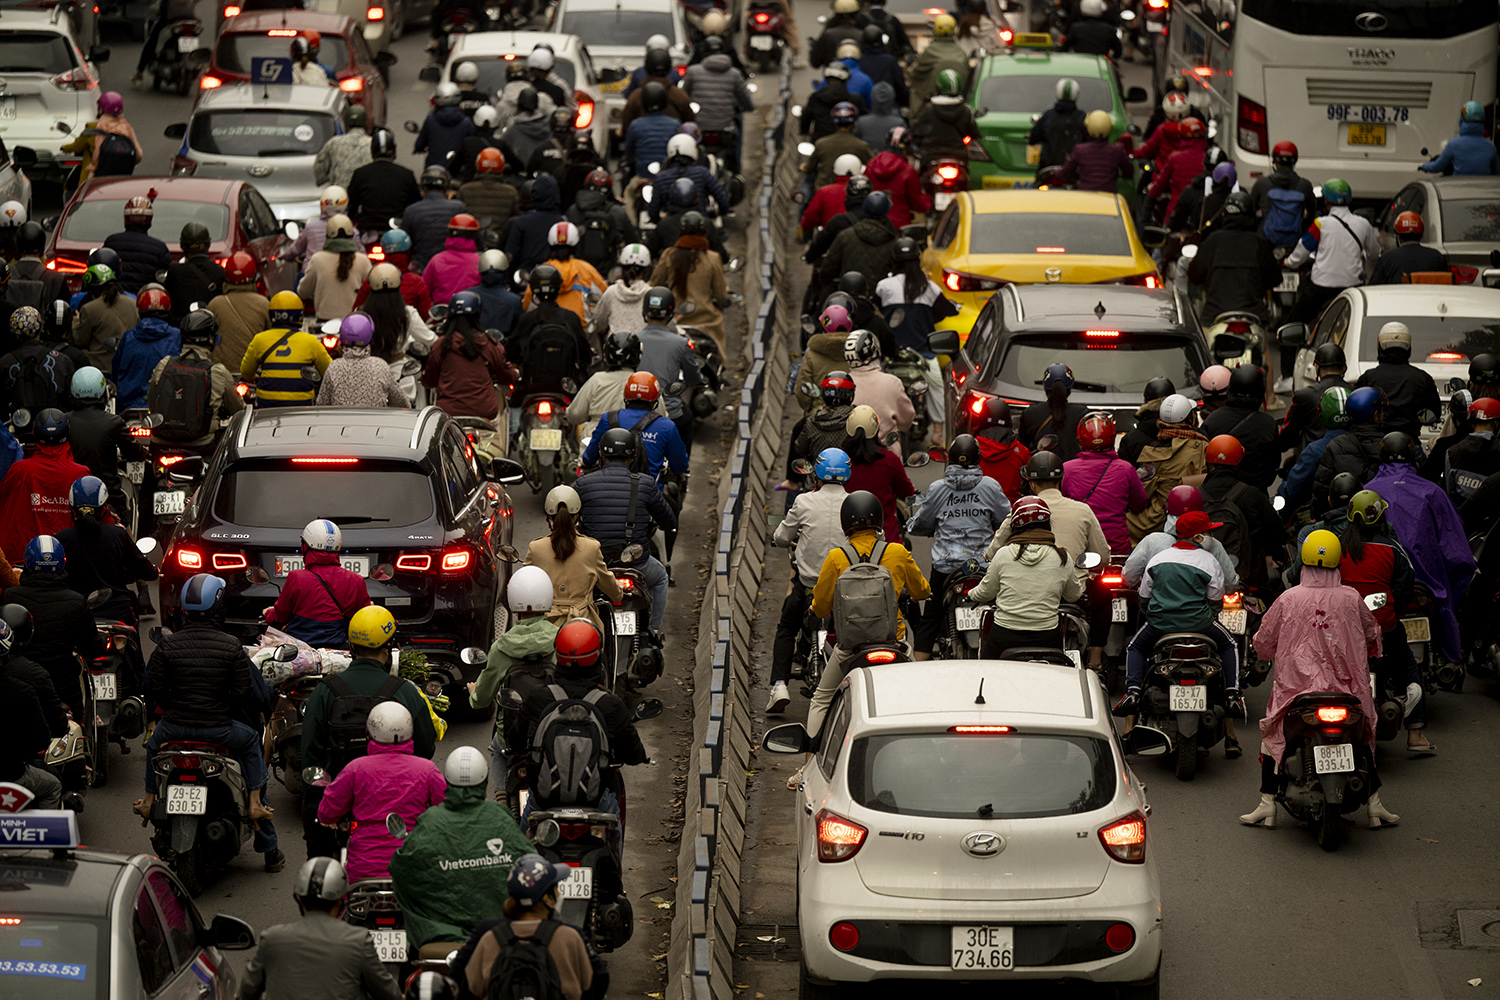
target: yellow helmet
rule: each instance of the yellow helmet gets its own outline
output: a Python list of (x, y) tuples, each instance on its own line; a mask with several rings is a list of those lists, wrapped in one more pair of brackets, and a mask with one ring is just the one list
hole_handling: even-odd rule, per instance
[(1090, 137), (1097, 139), (1108, 139), (1113, 129), (1113, 120), (1108, 112), (1097, 109), (1088, 113), (1085, 119), (1085, 128)]
[(1318, 530), (1309, 534), (1301, 548), (1301, 561), (1304, 566), (1314, 566), (1333, 569), (1339, 566), (1342, 556), (1341, 542), (1333, 532), (1326, 530)]
[(836, 14), (855, 14), (859, 12), (860, 6), (858, 0), (835, 0), (833, 9)]
[(391, 613), (383, 607), (370, 605), (360, 609), (353, 615), (348, 628), (348, 639), (352, 645), (372, 649), (384, 648), (395, 638), (396, 622)]
[(934, 37), (954, 36), (957, 25), (956, 21), (951, 15), (944, 13), (936, 17), (933, 22), (932, 29)]

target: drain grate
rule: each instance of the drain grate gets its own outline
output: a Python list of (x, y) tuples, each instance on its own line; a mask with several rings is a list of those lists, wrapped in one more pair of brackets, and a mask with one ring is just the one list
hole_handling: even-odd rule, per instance
[(1459, 926), (1459, 936), (1462, 947), (1500, 949), (1500, 910), (1490, 909), (1457, 909), (1456, 914)]

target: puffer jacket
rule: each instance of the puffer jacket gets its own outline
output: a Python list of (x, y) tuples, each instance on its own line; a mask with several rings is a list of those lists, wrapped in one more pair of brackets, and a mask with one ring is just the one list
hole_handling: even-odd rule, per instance
[(178, 329), (164, 320), (146, 316), (132, 329), (126, 332), (116, 349), (112, 364), (113, 376), (117, 384), (118, 405), (122, 410), (145, 406), (148, 388), (152, 372), (163, 358), (181, 353), (181, 338)]
[(727, 54), (719, 53), (708, 57), (687, 69), (681, 87), (699, 106), (694, 117), (702, 129), (709, 131), (723, 131), (737, 127), (740, 112), (753, 110), (754, 105), (747, 87), (744, 73), (734, 67), (732, 60)]
[(637, 332), (646, 324), (641, 310), (644, 296), (651, 286), (646, 281), (638, 279), (632, 283), (628, 283), (622, 278), (612, 283), (605, 291), (595, 308), (593, 318), (599, 329), (601, 338), (617, 332)]
[(455, 216), (468, 210), (465, 201), (447, 197), (446, 192), (428, 190), (421, 199), (406, 209), (401, 218), (402, 227), (411, 238), (410, 262), (415, 269), (422, 270), (432, 258), (444, 248), (449, 222)]
[[(547, 237), (552, 225), (566, 220), (560, 210), (560, 191), (556, 179), (550, 175), (543, 175), (534, 181), (532, 193), (532, 210), (515, 218), (512, 222), (504, 249), (512, 268), (532, 268), (546, 260), (550, 250)], [(434, 293), (434, 300), (446, 302), (446, 298), (440, 298)]]
[(1062, 492), (1065, 497), (1086, 503), (1094, 512), (1113, 553), (1128, 554), (1131, 548), (1131, 541), (1126, 523), (1126, 511), (1141, 511), (1147, 503), (1146, 492), (1133, 466), (1119, 458), (1111, 448), (1103, 451), (1085, 451), (1064, 464)]
[(794, 395), (805, 412), (821, 405), (821, 398), (816, 393), (810, 397), (799, 390), (802, 383), (811, 383), (816, 389), (828, 373), (837, 370), (847, 370), (843, 352), (844, 335), (820, 333), (809, 338), (804, 353), (800, 369), (795, 377)]
[(1166, 517), (1167, 495), (1186, 477), (1203, 473), (1206, 468), (1206, 439), (1196, 432), (1178, 426), (1158, 424), (1158, 441), (1142, 449), (1136, 463), (1138, 468), (1150, 467), (1154, 473), (1147, 484), (1148, 504), (1142, 511), (1128, 513), (1127, 520), (1131, 538), (1137, 541), (1145, 535), (1161, 529)]
[(327, 221), (332, 213), (326, 209), (321, 212), (319, 217), (308, 220), (292, 244), (284, 253), (288, 258), (304, 259), (322, 250), (327, 238)]
[(70, 490), (74, 481), (89, 474), (89, 469), (74, 460), (70, 446), (65, 443), (54, 445), (38, 444), (31, 457), (14, 462), (0, 481), (0, 548), (19, 561), (31, 539), (44, 534), (53, 534), (73, 524), (70, 502)]
[(801, 230), (805, 236), (810, 237), (817, 230), (825, 226), (835, 217), (846, 211), (845, 194), (848, 176), (837, 176), (831, 183), (818, 187), (803, 212), (800, 221)]
[(504, 706), (499, 703), (502, 690), (508, 686), (507, 682), (513, 666), (519, 661), (528, 661), (522, 669), (539, 677), (543, 668), (556, 667), (555, 639), (560, 626), (543, 615), (529, 618), (521, 618), (508, 630), (497, 636), (488, 653), (486, 664), (469, 696), (470, 707), (480, 710), (495, 706), (495, 733), (504, 746)]
[(893, 152), (879, 152), (866, 166), (864, 175), (870, 179), (874, 190), (887, 192), (890, 198), (889, 221), (897, 229), (910, 224), (916, 212), (927, 213), (931, 211), (931, 199), (922, 189), (918, 174), (905, 157)]
[(997, 426), (983, 430), (976, 435), (981, 455), (981, 470), (1000, 485), (1008, 500), (1013, 503), (1030, 492), (1021, 476), (1021, 470), (1031, 457), (1031, 450), (1020, 441), (1015, 431), (1010, 428)]
[(881, 501), (885, 518), (883, 523), (884, 539), (892, 543), (899, 543), (901, 522), (895, 501), (913, 496), (915, 492), (901, 460), (895, 453), (883, 448), (877, 460), (869, 463), (853, 462), (850, 478), (845, 487), (851, 493), (863, 490), (873, 493)]
[(506, 276), (500, 271), (488, 271), (481, 274), (480, 282), (468, 289), (480, 297), (481, 303), (480, 324), (485, 330), (498, 332), (502, 339), (510, 334), (523, 311), (522, 300), (506, 286)]
[(69, 584), (85, 595), (104, 589), (112, 594), (104, 604), (92, 610), (97, 618), (108, 618), (129, 623), (135, 623), (134, 596), (127, 589), (136, 581), (158, 579), (158, 572), (139, 550), (129, 532), (118, 524), (95, 524), (96, 531), (77, 525), (59, 531), (56, 536), (65, 549)]
[(652, 176), (648, 169), (650, 164), (655, 163), (664, 167), (666, 163), (668, 141), (678, 132), (681, 122), (664, 112), (645, 113), (628, 126), (624, 147), (624, 160), (634, 168), (636, 176), (644, 178)]
[(445, 238), (444, 249), (433, 257), (427, 264), (421, 277), (430, 290), (433, 301), (439, 303), (448, 303), (454, 295), (479, 283), (480, 278), (478, 267), (479, 254), (472, 238), (459, 236), (449, 236)]
[(158, 281), (157, 274), (166, 270), (172, 259), (166, 243), (149, 234), (148, 229), (128, 226), (124, 231), (110, 235), (105, 240), (103, 246), (117, 252), (121, 259), (121, 269), (117, 276), (121, 289), (134, 296), (144, 284)]
[[(1083, 583), (1073, 570), (1070, 559), (1077, 557), (1053, 544), (1013, 542), (996, 550), (983, 579), (968, 595), (971, 601), (982, 604), (995, 601), (994, 623), (1002, 627), (1019, 631), (1048, 631), (1058, 628), (1060, 604), (1078, 600), (1083, 594)], [(1050, 532), (1032, 530), (1021, 533), (1025, 536), (1051, 536)]]
[(416, 139), (414, 153), (426, 153), (425, 166), (447, 166), (450, 154), (456, 152), (463, 139), (472, 134), (474, 130), (473, 123), (458, 105), (438, 108), (427, 116)]
[[(886, 141), (887, 135), (892, 128), (906, 124), (906, 119), (896, 107), (896, 91), (891, 83), (878, 79), (872, 90), (871, 111), (857, 119), (853, 132), (856, 137), (867, 143), (872, 150), (878, 152), (889, 151)], [(903, 79), (899, 85), (905, 92), (905, 84)]]
[(274, 606), (265, 612), (267, 622), (313, 646), (347, 647), (347, 623), (358, 610), (371, 604), (364, 579), (342, 568), (339, 553), (310, 550), (304, 556), (304, 569), (293, 571), (288, 577)]
[(1133, 464), (1137, 464), (1142, 449), (1157, 441), (1157, 416), (1162, 399), (1158, 399), (1145, 402), (1135, 413), (1135, 425), (1124, 436), (1117, 447), (1119, 457)]
[(599, 541), (608, 558), (630, 542), (645, 544), (658, 525), (666, 531), (676, 527), (676, 517), (649, 475), (641, 475), (637, 489), (637, 511), (633, 531), (628, 529), (626, 516), (629, 508), (633, 474), (623, 462), (608, 462), (600, 469), (579, 478), (575, 486), (583, 504), (580, 516), (580, 530)]
[(431, 760), (414, 755), (414, 742), (410, 739), (396, 743), (368, 742), (366, 755), (350, 762), (327, 787), (316, 810), (319, 822), (332, 825), (347, 814), (355, 823), (349, 838), (345, 870), (350, 883), (365, 879), (389, 877), (390, 858), (403, 843), (388, 832), (385, 818), (393, 812), (401, 817), (409, 829), (427, 809), (444, 801), (447, 785), (441, 770)]
[(206, 308), (213, 313), (219, 324), (220, 343), (212, 350), (212, 359), (232, 371), (237, 371), (250, 342), (256, 335), (270, 326), (268, 298), (256, 291), (254, 284), (225, 285), (224, 293), (209, 301)]
[[(698, 210), (706, 212), (710, 211), (709, 201), (710, 197), (717, 204), (720, 214), (727, 214), (732, 208), (729, 197), (723, 186), (706, 167), (698, 164), (691, 164), (686, 166), (676, 165), (666, 167), (653, 179), (653, 196), (649, 210), (652, 218), (660, 218), (668, 212), (671, 188), (677, 179), (685, 177), (693, 182), (698, 194)], [(718, 240), (717, 232), (710, 239)], [(660, 241), (659, 246), (671, 245)], [(718, 228), (710, 226), (711, 231)]]
[(101, 399), (69, 412), (69, 442), (75, 461), (89, 468), (91, 474), (101, 479), (114, 497), (120, 487), (120, 465), (122, 454), (129, 459), (140, 459), (144, 454), (121, 417), (106, 410)]
[(934, 572), (950, 573), (958, 569), (970, 558), (981, 558), (994, 533), (1009, 515), (1010, 503), (998, 483), (985, 475), (981, 469), (948, 465), (942, 479), (932, 484), (921, 498), (917, 512), (906, 522), (909, 534), (933, 537), (932, 564)]
[(458, 197), (470, 213), (475, 216), (482, 228), (492, 228), (498, 230), (515, 214), (519, 196), (516, 188), (504, 180), (499, 173), (480, 173), (459, 188)]
[(511, 869), (522, 855), (535, 851), (509, 809), (489, 799), (484, 784), (472, 786), (449, 785), (442, 803), (422, 813), (388, 863), (404, 918), (408, 941), (418, 947), (431, 942), (464, 942), (477, 922), (501, 916)]
[(1459, 126), (1459, 135), (1445, 144), (1440, 155), (1433, 161), (1421, 164), (1418, 169), (1428, 173), (1443, 174), (1450, 170), (1454, 176), (1473, 175), (1493, 175), (1500, 171), (1500, 163), (1495, 144), (1485, 137), (1484, 123), (1463, 121)]
[[(20, 583), (4, 590), (4, 602), (23, 605), (33, 616), (33, 636), (24, 649), (27, 657), (44, 667), (52, 678), (54, 687), (65, 703), (75, 704), (79, 696), (79, 667), (75, 654), (90, 658), (104, 654), (104, 649), (95, 627), (93, 614), (87, 605), (85, 595), (71, 589), (67, 575), (23, 570), (20, 574)], [(24, 547), (5, 551), (20, 554)]]
[(332, 362), (326, 370), (318, 390), (316, 401), (318, 405), (342, 407), (363, 407), (370, 408), (388, 407), (406, 408), (408, 402), (387, 362), (381, 359), (371, 357), (369, 345), (346, 344), (339, 358)]
[(884, 372), (878, 361), (868, 365), (849, 369), (850, 375), (855, 384), (854, 406), (868, 405), (875, 409), (879, 420), (879, 437), (883, 440), (891, 431), (904, 431), (911, 426), (915, 416), (915, 409), (905, 390), (905, 386), (900, 377)]
[(1328, 443), (1324, 450), (1314, 477), (1311, 500), (1313, 513), (1317, 516), (1327, 509), (1327, 498), (1333, 479), (1341, 473), (1351, 473), (1364, 485), (1374, 474), (1378, 468), (1380, 443), (1386, 431), (1382, 425), (1369, 423), (1351, 425), (1348, 433)]
[(825, 282), (832, 282), (847, 271), (859, 271), (864, 275), (868, 284), (872, 288), (891, 273), (891, 259), (897, 234), (888, 219), (862, 219), (848, 230), (838, 236), (819, 266), (818, 277)]
[[(873, 81), (873, 86), (877, 89), (883, 83), (892, 89), (892, 99), (895, 104), (907, 105), (910, 95), (900, 61), (893, 55), (885, 51), (871, 50), (863, 54), (858, 67)], [(872, 108), (879, 106), (879, 98), (872, 89), (871, 102)]]
[(1119, 145), (1106, 139), (1087, 138), (1075, 146), (1056, 177), (1057, 184), (1076, 183), (1077, 190), (1116, 193), (1118, 180), (1131, 178), (1135, 170), (1131, 156)]
[(237, 716), (239, 707), (252, 701), (251, 666), (244, 649), (234, 637), (209, 624), (191, 621), (183, 627), (164, 637), (151, 656), (146, 671), (147, 710), (159, 710), (165, 720), (180, 725), (209, 727), (225, 725)]
[(1153, 181), (1148, 194), (1153, 199), (1170, 192), (1170, 198), (1162, 218), (1170, 218), (1178, 200), (1182, 193), (1202, 171), (1203, 158), (1207, 148), (1207, 139), (1203, 137), (1180, 140), (1177, 147), (1167, 160), (1166, 164)]
[(815, 463), (818, 455), (827, 448), (841, 448), (847, 435), (846, 423), (853, 406), (834, 406), (822, 405), (803, 420), (802, 428), (796, 435), (791, 448), (791, 456), (807, 459), (809, 463)]

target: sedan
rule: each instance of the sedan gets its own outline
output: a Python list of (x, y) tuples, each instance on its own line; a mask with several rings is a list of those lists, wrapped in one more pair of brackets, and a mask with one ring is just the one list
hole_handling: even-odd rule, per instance
[(774, 753), (814, 752), (797, 791), (797, 906), (801, 943), (801, 1000), (832, 1000), (841, 984), (890, 979), (925, 979), (946, 982), (1072, 979), (1119, 984), (1119, 997), (1157, 998), (1162, 950), (1162, 894), (1148, 827), (1149, 806), (1111, 726), (1107, 694), (1095, 673), (1052, 663), (949, 661), (915, 675), (906, 664), (878, 665), (850, 672), (832, 702), (819, 740), (810, 739), (799, 723), (767, 731), (762, 746)]
[(1401, 190), (1378, 217), (1377, 227), (1382, 250), (1396, 245), (1395, 220), (1403, 211), (1414, 211), (1423, 218), (1425, 231), (1420, 242), (1445, 254), (1456, 284), (1473, 284), (1489, 265), (1490, 251), (1500, 247), (1500, 177), (1489, 176), (1445, 177), (1432, 176), (1414, 180)]

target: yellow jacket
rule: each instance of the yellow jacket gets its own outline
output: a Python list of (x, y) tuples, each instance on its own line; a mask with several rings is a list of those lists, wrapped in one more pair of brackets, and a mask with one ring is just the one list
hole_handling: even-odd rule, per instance
[[(899, 543), (888, 543), (879, 563), (891, 573), (898, 600), (904, 592), (915, 600), (926, 600), (931, 594), (930, 586), (908, 550)], [(850, 563), (841, 546), (830, 550), (821, 568), (813, 593), (812, 610), (818, 617), (828, 617), (832, 612), (835, 583)], [(878, 538), (878, 533), (872, 529), (863, 529), (849, 536), (848, 542), (860, 556), (872, 553)], [(904, 620), (898, 620), (898, 636), (905, 637)]]
[[(590, 319), (590, 310), (585, 303), (584, 294), (589, 288), (600, 294), (607, 288), (607, 283), (594, 267), (585, 260), (575, 257), (568, 260), (549, 259), (546, 263), (558, 269), (562, 278), (562, 291), (556, 299), (558, 305), (575, 313), (586, 326)], [(531, 308), (531, 293), (528, 287), (523, 298), (523, 309)]]
[(318, 338), (305, 332), (295, 331), (277, 348), (270, 350), (288, 331), (284, 328), (274, 328), (260, 332), (250, 341), (240, 365), (240, 375), (246, 382), (255, 381), (257, 403), (263, 405), (313, 405), (318, 385), (303, 377), (303, 369), (310, 365), (315, 367), (321, 376), (332, 360)]

